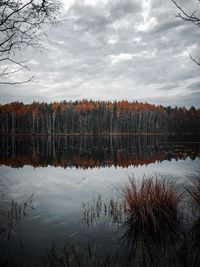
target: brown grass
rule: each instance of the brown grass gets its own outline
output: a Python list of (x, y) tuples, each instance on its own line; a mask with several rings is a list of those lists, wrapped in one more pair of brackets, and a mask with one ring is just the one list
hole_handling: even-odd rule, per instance
[(122, 225), (122, 233), (121, 240), (122, 246), (129, 250), (130, 256), (135, 259), (139, 256), (142, 264), (147, 261), (153, 264), (160, 259), (164, 261), (173, 260), (177, 257), (177, 243), (181, 234), (179, 206), (179, 203), (182, 198), (182, 193), (180, 193), (179, 189), (175, 183), (161, 177), (155, 175), (147, 178), (143, 178), (140, 182), (133, 177), (130, 177), (128, 183), (121, 186), (122, 195), (127, 204), (128, 220)]
[(175, 183), (155, 175), (147, 178), (143, 178), (140, 182), (133, 177), (129, 177), (129, 182), (121, 186), (122, 195), (127, 204), (127, 211), (131, 216), (133, 221), (141, 230), (146, 231), (152, 231), (156, 234), (158, 232), (163, 231), (163, 225), (170, 226), (177, 219), (178, 215), (178, 205), (182, 198), (182, 194)]

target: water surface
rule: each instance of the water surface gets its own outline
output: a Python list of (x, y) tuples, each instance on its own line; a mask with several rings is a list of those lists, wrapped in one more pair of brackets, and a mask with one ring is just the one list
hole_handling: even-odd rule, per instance
[(1, 138), (0, 163), (0, 171), (2, 194), (2, 203), (8, 211), (13, 200), (23, 207), (24, 203), (28, 203), (24, 213), (13, 227), (11, 233), (4, 231), (0, 234), (2, 259), (5, 263), (7, 257), (11, 261), (19, 261), (28, 259), (32, 262), (41, 262), (43, 257), (51, 247), (52, 241), (60, 247), (71, 235), (74, 242), (83, 250), (89, 243), (95, 244), (100, 258), (106, 251), (119, 249), (119, 241), (117, 237), (118, 226), (103, 215), (95, 219), (92, 225), (88, 225), (84, 220), (82, 203), (90, 203), (100, 195), (105, 202), (111, 198), (119, 196), (118, 186), (127, 181), (129, 176), (134, 175), (138, 179), (155, 173), (169, 177), (179, 184), (185, 184), (190, 183), (192, 177), (200, 172), (200, 143), (196, 137), (159, 136), (101, 137), (102, 136), (90, 137), (19, 137), (7, 137)]

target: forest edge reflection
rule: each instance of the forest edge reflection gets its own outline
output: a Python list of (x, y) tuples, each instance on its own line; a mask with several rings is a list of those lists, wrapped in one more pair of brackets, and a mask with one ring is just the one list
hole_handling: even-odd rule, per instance
[(16, 168), (22, 167), (26, 165), (30, 165), (34, 167), (45, 167), (50, 166), (67, 168), (68, 167), (85, 168), (83, 169), (98, 167), (108, 167), (112, 166), (119, 167), (123, 167), (147, 165), (156, 162), (160, 162), (164, 160), (181, 159), (185, 159), (188, 157), (193, 160), (197, 157), (200, 158), (200, 144), (198, 136), (154, 135), (135, 135), (133, 136), (67, 136), (51, 136), (47, 137), (37, 136), (38, 137), (30, 136), (3, 136), (0, 140), (0, 164)]

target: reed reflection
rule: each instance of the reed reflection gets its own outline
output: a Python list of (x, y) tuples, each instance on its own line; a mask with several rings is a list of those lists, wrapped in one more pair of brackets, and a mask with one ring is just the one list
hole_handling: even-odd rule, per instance
[(28, 209), (34, 209), (32, 202), (33, 197), (33, 193), (27, 200), (21, 203), (19, 203), (16, 201), (12, 199), (10, 204), (4, 203), (1, 200), (0, 211), (0, 234), (4, 234), (8, 238), (6, 239), (11, 240), (12, 238), (16, 238), (15, 228), (17, 224), (21, 221), (24, 216), (26, 216), (27, 210)]
[(198, 177), (194, 179), (192, 189), (188, 190), (190, 196), (193, 202), (192, 204), (193, 206), (193, 214), (192, 223), (190, 231), (190, 238), (191, 246), (190, 251), (191, 265), (195, 267), (200, 266), (200, 177)]
[(23, 220), (27, 213), (30, 209), (34, 209), (33, 202), (33, 195), (29, 196), (26, 200), (22, 202), (18, 202), (13, 199), (9, 202), (5, 199), (5, 195), (0, 193), (0, 250), (0, 266), (6, 266), (11, 267), (16, 265), (19, 266), (31, 266), (24, 264), (30, 260), (27, 257), (25, 252), (26, 246), (23, 242), (23, 231), (19, 233), (18, 226)]
[(191, 237), (192, 248), (191, 252), (192, 258), (192, 263), (194, 267), (200, 266), (200, 216), (193, 222), (193, 226), (191, 230), (191, 234), (192, 238)]

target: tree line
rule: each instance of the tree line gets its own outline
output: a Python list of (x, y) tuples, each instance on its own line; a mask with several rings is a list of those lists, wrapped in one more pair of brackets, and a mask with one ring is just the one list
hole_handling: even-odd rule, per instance
[(188, 109), (184, 107), (164, 107), (160, 105), (155, 105), (147, 103), (120, 101), (116, 102), (104, 101), (80, 100), (82, 101), (66, 101), (50, 103), (51, 104), (35, 102), (31, 104), (25, 104), (18, 102), (14, 102), (0, 106), (0, 134), (21, 134), (44, 135), (69, 134), (69, 135), (80, 134), (109, 134), (132, 133), (189, 133), (198, 134), (200, 129), (200, 108), (191, 107)]

